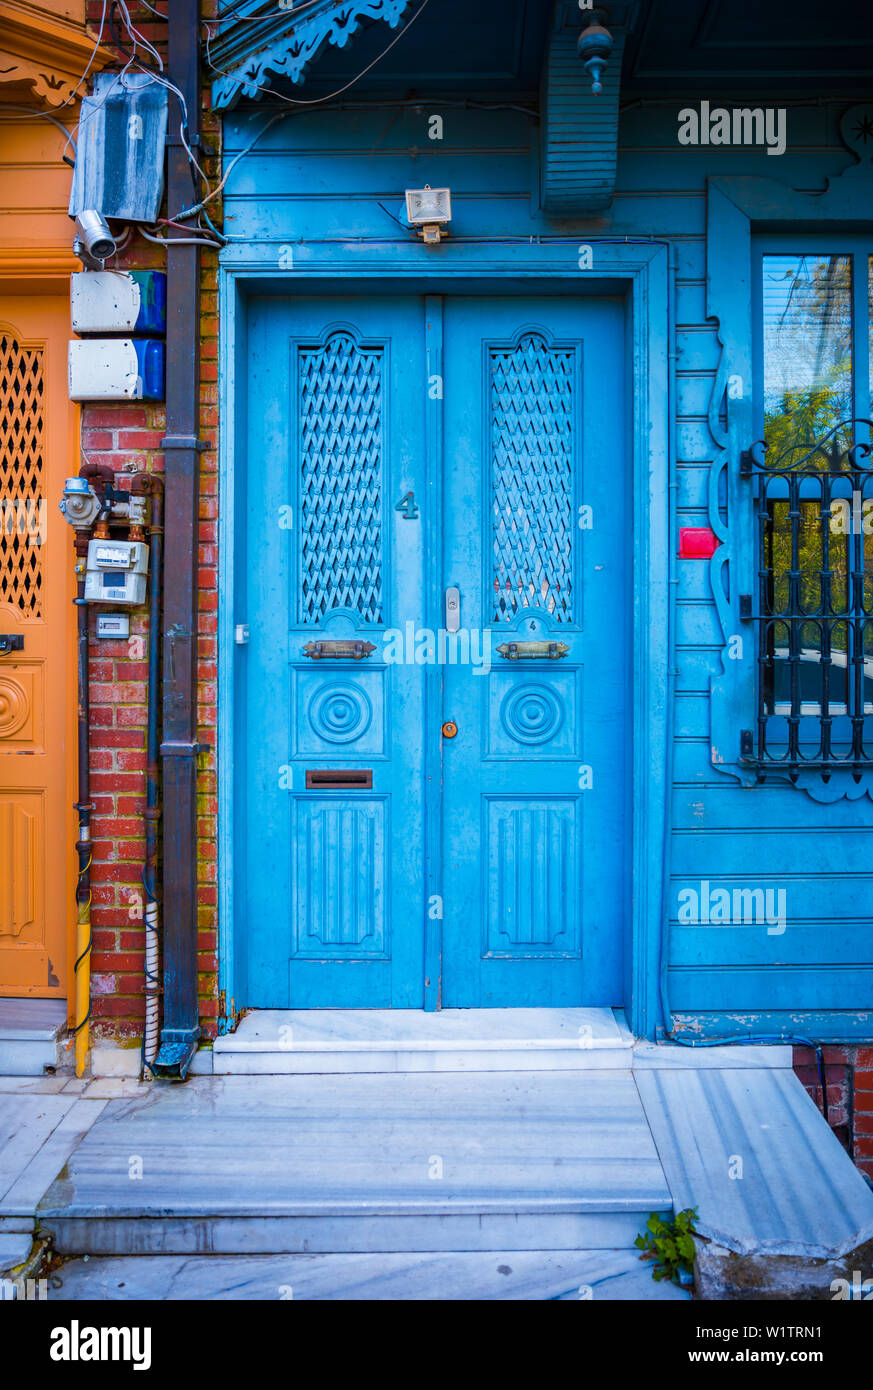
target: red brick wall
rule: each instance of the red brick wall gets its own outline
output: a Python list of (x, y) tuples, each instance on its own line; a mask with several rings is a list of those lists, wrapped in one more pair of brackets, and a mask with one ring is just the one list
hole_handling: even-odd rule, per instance
[[(873, 1178), (873, 1046), (824, 1045), (823, 1058), (830, 1124), (835, 1133), (862, 1172)], [(822, 1108), (821, 1083), (815, 1050), (803, 1047), (794, 1047), (794, 1070), (818, 1106)]]
[[(93, 841), (92, 1037), (140, 1038), (144, 1011), (142, 877), (144, 855), (145, 747), (147, 708), (147, 610), (132, 612), (130, 641), (91, 641), (91, 685)], [(198, 759), (198, 905), (201, 1026), (207, 1036), (215, 1036), (218, 1012), (217, 983), (216, 775), (215, 771), (218, 493), (217, 458), (218, 386), (217, 252), (201, 250), (201, 314), (200, 435), (209, 447), (201, 454), (199, 551), (198, 738), (211, 749)], [(163, 473), (164, 406), (138, 403), (84, 405), (82, 409), (82, 448), (90, 460), (111, 465), (123, 487), (125, 476), (140, 469)], [(137, 234), (111, 264), (127, 268), (165, 268), (165, 251)], [(198, 159), (212, 186), (218, 181), (220, 124), (210, 113), (208, 83), (204, 78), (202, 133), (213, 154)], [(166, 59), (166, 24), (138, 3), (128, 3), (133, 23)], [(102, 0), (88, 0), (88, 23), (95, 36), (99, 30)], [(178, 122), (179, 106), (170, 94), (170, 122)], [(204, 17), (213, 13), (212, 0), (203, 0)], [(113, 47), (107, 24), (102, 42)], [(214, 200), (212, 220), (221, 212)], [(166, 3), (153, 5), (166, 13)]]

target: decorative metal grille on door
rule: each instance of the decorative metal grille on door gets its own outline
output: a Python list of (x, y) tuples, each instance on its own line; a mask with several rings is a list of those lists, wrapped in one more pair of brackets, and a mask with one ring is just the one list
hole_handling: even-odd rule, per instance
[(318, 624), (331, 610), (349, 608), (369, 623), (382, 622), (383, 348), (359, 346), (349, 332), (335, 331), (320, 346), (300, 348), (298, 357), (300, 506), (300, 622)]
[(572, 622), (573, 498), (573, 455), (575, 422), (576, 350), (550, 347), (540, 333), (528, 332), (513, 347), (493, 347), (490, 351), (490, 419), (493, 558), (494, 621), (512, 620), (520, 608), (542, 607), (558, 621)]
[(0, 606), (7, 604), (18, 610), (24, 619), (39, 619), (42, 615), (42, 552), (39, 544), (44, 503), (43, 484), (45, 437), (44, 355), (41, 347), (23, 347), (11, 334), (0, 332)]

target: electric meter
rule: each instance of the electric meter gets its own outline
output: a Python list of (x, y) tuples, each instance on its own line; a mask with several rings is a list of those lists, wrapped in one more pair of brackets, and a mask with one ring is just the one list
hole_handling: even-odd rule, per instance
[(89, 541), (86, 569), (85, 598), (87, 602), (117, 605), (139, 606), (145, 603), (148, 561), (148, 547), (144, 542), (94, 538)]

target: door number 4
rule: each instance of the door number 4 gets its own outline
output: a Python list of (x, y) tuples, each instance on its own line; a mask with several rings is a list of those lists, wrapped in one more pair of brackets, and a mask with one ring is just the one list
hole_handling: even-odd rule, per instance
[(396, 503), (394, 509), (402, 514), (404, 519), (417, 519), (419, 516), (419, 509), (414, 500), (414, 493), (410, 490)]

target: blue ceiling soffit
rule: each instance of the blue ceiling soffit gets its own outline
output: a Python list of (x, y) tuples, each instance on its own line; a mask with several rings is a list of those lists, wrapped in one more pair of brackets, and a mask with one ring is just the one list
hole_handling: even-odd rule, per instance
[(82, 98), (76, 157), (68, 214), (73, 217), (83, 210), (94, 209), (105, 217), (134, 222), (153, 223), (158, 215), (164, 187), (164, 155), (167, 125), (168, 89), (145, 74), (109, 72), (95, 76), (93, 94)]
[(300, 83), (307, 69), (328, 43), (342, 49), (364, 22), (383, 21), (395, 29), (412, 4), (412, 0), (319, 0), (277, 13), (277, 0), (252, 0), (249, 4), (234, 7), (234, 18), (218, 22), (218, 31), (208, 36), (205, 55), (208, 68), (216, 74), (212, 87), (213, 106), (218, 110), (232, 108), (241, 97), (257, 98), (272, 88), (275, 78)]
[(541, 113), (541, 199), (543, 210), (554, 216), (588, 214), (606, 209), (612, 201), (615, 183), (622, 59), (630, 6), (610, 4), (608, 26), (614, 42), (602, 79), (602, 92), (594, 95), (591, 78), (577, 52), (578, 37), (590, 19), (575, 0), (558, 0), (542, 76)]

